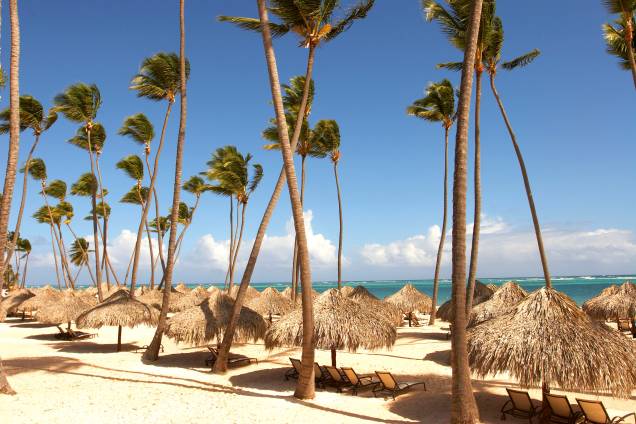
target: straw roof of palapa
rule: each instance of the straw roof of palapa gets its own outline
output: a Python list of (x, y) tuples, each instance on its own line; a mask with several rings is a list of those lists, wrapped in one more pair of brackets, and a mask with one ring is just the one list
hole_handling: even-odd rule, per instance
[(354, 300), (384, 316), (389, 322), (396, 326), (402, 325), (403, 317), (402, 312), (398, 306), (387, 301), (380, 300), (367, 289), (363, 286), (359, 285), (352, 289), (347, 297)]
[(33, 312), (38, 310), (58, 299), (64, 295), (59, 291), (54, 289), (49, 286), (47, 286), (40, 289), (36, 292), (35, 296), (30, 298), (25, 301), (20, 305), (20, 309), (26, 312)]
[(471, 328), (468, 333), (468, 351), (471, 367), (480, 377), (507, 372), (524, 387), (538, 387), (545, 382), (552, 386), (556, 385), (565, 390), (607, 392), (617, 395), (629, 395), (636, 384), (636, 353), (633, 342), (616, 331), (593, 321), (579, 309), (571, 298), (553, 289), (543, 288), (530, 294), (507, 313)]
[[(484, 302), (491, 298), (495, 291), (490, 288), (479, 281), (477, 279), (475, 283), (475, 288), (473, 298), (472, 306), (474, 307), (479, 304)], [(438, 308), (437, 317), (443, 320), (448, 322), (452, 322), (454, 315), (452, 308), (451, 300), (450, 299)]]
[(51, 298), (48, 303), (38, 310), (37, 317), (37, 321), (47, 324), (58, 324), (75, 321), (79, 315), (97, 304), (97, 300), (88, 296), (83, 296), (71, 290), (67, 290), (57, 297)]
[(18, 309), (21, 303), (34, 296), (35, 296), (33, 292), (27, 289), (19, 289), (9, 292), (7, 297), (3, 299), (0, 303), (0, 321), (4, 321), (7, 315), (8, 314), (13, 312)]
[(353, 292), (354, 288), (355, 287), (349, 286), (342, 286), (340, 289), (341, 294), (345, 296), (348, 296)]
[(187, 294), (191, 289), (186, 286), (182, 281), (175, 286), (175, 290), (184, 294)]
[[(162, 309), (164, 290), (153, 289), (151, 290), (147, 289), (139, 296), (135, 298), (158, 309)], [(189, 295), (184, 295), (184, 294), (173, 289), (170, 295), (169, 312), (176, 312), (175, 306), (178, 301), (182, 298)]]
[(603, 320), (625, 318), (631, 318), (636, 316), (636, 285), (630, 282), (626, 282), (615, 290), (607, 290), (606, 294), (601, 293), (600, 295), (584, 303), (583, 310), (594, 319)]
[(287, 297), (282, 296), (274, 287), (268, 287), (261, 292), (260, 296), (247, 302), (247, 304), (250, 308), (263, 315), (276, 314), (282, 315), (291, 311), (294, 307), (293, 302)]
[[(244, 301), (247, 302), (257, 298), (262, 294), (258, 290), (251, 286), (248, 286), (245, 296)], [(240, 285), (233, 285), (227, 292), (227, 293), (232, 299), (236, 299), (236, 297), (238, 293)]]
[(485, 286), (494, 292), (496, 292), (499, 288), (501, 286), (495, 285), (497, 284), (490, 283)]
[(214, 285), (210, 285), (207, 290), (209, 292), (207, 293), (213, 294), (218, 293), (220, 291), (219, 287), (218, 287)]
[(119, 290), (109, 297), (102, 303), (86, 311), (77, 318), (76, 322), (78, 327), (96, 328), (100, 328), (104, 326), (111, 326), (134, 327), (142, 324), (153, 325), (157, 323), (159, 316), (159, 311), (155, 308), (139, 300), (131, 298), (129, 293), (124, 290)]
[[(316, 299), (313, 305), (314, 319), (314, 333), (313, 338), (315, 346), (320, 349), (331, 349), (355, 351), (360, 348), (370, 349), (389, 348), (395, 343), (396, 337), (395, 327), (381, 315), (344, 296), (336, 289), (329, 289)], [(265, 335), (265, 346), (269, 349), (282, 346), (300, 346), (303, 338), (303, 330), (302, 309), (298, 308), (284, 316), (270, 327)]]
[(180, 296), (173, 302), (175, 303), (171, 302), (169, 307), (171, 312), (180, 312), (192, 307), (200, 304), (206, 300), (211, 295), (208, 291), (204, 289), (200, 286), (199, 286), (184, 295), (184, 294), (177, 291), (177, 296)]
[(472, 310), (468, 326), (472, 326), (504, 314), (513, 309), (516, 304), (527, 296), (527, 292), (516, 283), (512, 281), (509, 281), (504, 284), (494, 293), (490, 299), (475, 306)]
[(432, 300), (430, 297), (416, 289), (412, 284), (408, 283), (402, 287), (399, 291), (388, 297), (385, 300), (397, 306), (401, 312), (406, 313), (417, 311), (415, 310), (425, 313), (430, 313), (432, 306)]
[[(174, 339), (177, 343), (183, 342), (192, 345), (199, 345), (204, 344), (221, 335), (229, 322), (234, 302), (230, 297), (220, 292), (198, 305), (176, 314), (169, 319), (166, 324), (165, 334), (170, 338)], [(265, 335), (266, 323), (261, 315), (249, 308), (242, 306), (235, 332), (234, 340), (239, 341), (257, 340)]]

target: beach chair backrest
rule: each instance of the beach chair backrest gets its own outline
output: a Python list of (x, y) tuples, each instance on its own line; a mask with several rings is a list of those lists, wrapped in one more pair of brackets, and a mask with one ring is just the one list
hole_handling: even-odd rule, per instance
[(601, 401), (586, 400), (580, 399), (576, 399), (582, 411), (586, 418), (587, 422), (598, 424), (604, 424), (610, 421), (609, 417), (605, 408)]
[(301, 361), (297, 359), (293, 358), (289, 358), (289, 359), (292, 364), (292, 365), (297, 372), (300, 373), (301, 369)]
[(323, 376), (323, 372), (321, 367), (320, 366), (316, 361), (314, 364), (314, 368), (315, 378), (321, 377)]
[(343, 381), (342, 377), (336, 367), (330, 366), (324, 366), (325, 370), (326, 369), (330, 376), (333, 380), (338, 382)]
[(570, 404), (566, 396), (559, 395), (545, 394), (547, 400), (551, 410), (553, 414), (559, 417), (564, 418), (569, 418), (573, 412)]
[(218, 356), (218, 352), (216, 348), (209, 346), (208, 345), (208, 350), (209, 350), (214, 361), (216, 361), (216, 360)]
[(390, 372), (388, 372), (376, 371), (376, 375), (377, 375), (380, 381), (385, 388), (391, 390), (395, 389), (397, 387), (397, 383), (396, 381)]
[(356, 373), (352, 368), (347, 367), (343, 367), (341, 368), (347, 378), (352, 384), (356, 385), (359, 383), (359, 379)]
[(530, 397), (528, 392), (511, 389), (506, 389), (513, 404), (516, 409), (527, 412), (531, 412), (533, 409), (533, 405)]

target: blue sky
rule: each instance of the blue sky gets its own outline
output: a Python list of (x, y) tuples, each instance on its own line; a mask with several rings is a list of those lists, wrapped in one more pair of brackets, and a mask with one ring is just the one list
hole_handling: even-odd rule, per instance
[[(554, 274), (631, 273), (636, 255), (633, 184), (636, 172), (633, 167), (634, 95), (629, 73), (619, 69), (614, 58), (605, 54), (600, 25), (610, 19), (598, 1), (546, 0), (534, 2), (500, 2), (497, 8), (505, 27), (504, 57), (510, 58), (538, 47), (543, 53), (530, 67), (511, 73), (500, 72), (497, 82), (525, 156)], [(436, 63), (458, 59), (462, 56), (446, 42), (435, 23), (425, 23), (419, 1), (378, 1), (366, 20), (356, 22), (348, 32), (317, 50), (315, 71), (316, 97), (310, 120), (337, 119), (342, 133), (341, 181), (344, 198), (346, 279), (431, 278), (441, 216), (442, 128), (404, 115), (405, 106), (420, 96), (428, 83), (448, 77), (456, 84), (458, 75), (434, 69)], [(40, 0), (20, 3), (22, 39), (21, 92), (34, 95), (48, 108), (54, 96), (76, 81), (98, 84), (104, 102), (98, 116), (109, 134), (102, 160), (105, 183), (110, 192), (112, 253), (121, 268), (125, 268), (132, 238), (126, 230), (137, 229), (138, 209), (116, 202), (133, 183), (113, 166), (123, 155), (143, 153), (135, 144), (115, 134), (126, 116), (144, 111), (159, 128), (166, 105), (138, 98), (127, 87), (143, 58), (160, 51), (175, 51), (178, 47), (177, 2), (120, 1), (54, 2)], [(252, 154), (265, 168), (265, 178), (249, 205), (243, 256), (247, 253), (282, 163), (278, 153), (263, 151), (260, 133), (273, 113), (260, 37), (215, 20), (221, 14), (256, 16), (256, 2), (190, 0), (187, 4), (187, 52), (192, 69), (188, 90), (188, 118), (184, 176), (202, 171), (214, 148), (231, 143)], [(495, 103), (486, 84), (482, 112), (482, 160), (484, 232), (479, 276), (538, 275), (540, 273), (528, 209), (517, 162)], [(205, 283), (222, 280), (227, 236), (227, 201), (206, 195), (186, 239), (183, 256), (175, 271), (177, 279)], [(330, 161), (309, 159), (305, 210), (311, 211), (310, 247), (315, 279), (334, 279), (338, 226), (336, 196)], [(70, 183), (89, 169), (87, 154), (66, 143), (77, 127), (62, 118), (44, 137), (36, 155), (46, 160), (50, 179), (61, 178)], [(270, 225), (265, 250), (254, 278), (259, 281), (289, 280), (290, 210), (286, 192)], [(29, 217), (43, 203), (31, 183), (22, 233), (35, 244), (30, 271), (33, 282), (53, 282), (48, 229)], [(178, 113), (172, 114), (158, 179), (160, 201), (166, 214), (171, 198)], [(275, 41), (281, 81), (304, 72), (306, 53), (293, 35)], [(84, 235), (91, 234), (90, 222), (80, 220), (90, 210), (87, 199), (72, 199), (76, 209), (75, 230)], [(8, 11), (3, 8), (2, 63), (8, 67), (9, 43)], [(32, 140), (31, 134), (21, 135), (22, 161)], [(9, 103), (6, 91), (1, 106)], [(446, 261), (443, 275), (450, 272)]]

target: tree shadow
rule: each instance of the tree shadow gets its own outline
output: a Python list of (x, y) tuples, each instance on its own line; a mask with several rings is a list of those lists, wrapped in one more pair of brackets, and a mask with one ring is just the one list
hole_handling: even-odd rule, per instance
[(193, 370), (202, 369), (209, 371), (210, 367), (205, 362), (210, 355), (208, 351), (196, 351), (182, 352), (171, 354), (160, 355), (157, 361), (148, 361), (142, 358), (142, 362), (147, 365), (159, 367), (174, 368), (185, 368)]
[(3, 359), (3, 364), (9, 376), (39, 371), (54, 372), (60, 373), (63, 372), (67, 372), (81, 367), (83, 364), (79, 359), (60, 356), (45, 356), (41, 357), (23, 357)]
[(398, 333), (398, 339), (409, 338), (419, 340), (435, 340), (448, 341), (447, 335), (445, 333), (435, 332), (424, 332), (408, 331)]
[[(57, 350), (58, 352), (87, 354), (106, 353), (117, 353), (117, 343), (109, 344), (104, 344), (87, 341), (71, 341), (69, 342), (61, 342), (49, 344), (50, 347)], [(121, 343), (121, 352), (129, 352), (138, 350), (140, 348), (138, 345), (130, 343)]]
[(21, 322), (11, 323), (9, 327), (16, 328), (35, 329), (51, 327), (55, 327), (54, 325), (41, 323), (37, 322), (28, 322), (24, 321), (26, 322)]
[(233, 375), (229, 379), (233, 386), (238, 387), (255, 389), (260, 390), (266, 390), (282, 392), (288, 392), (293, 390), (297, 381), (295, 380), (286, 381), (284, 375), (287, 370), (286, 368), (270, 368), (266, 369), (256, 370), (239, 374)]
[(34, 340), (45, 341), (54, 341), (58, 340), (54, 336), (58, 333), (47, 333), (43, 334), (34, 334), (24, 337), (24, 339)]
[(446, 349), (448, 350), (443, 350), (431, 352), (425, 355), (424, 360), (434, 362), (440, 365), (447, 366), (451, 366), (451, 349)]

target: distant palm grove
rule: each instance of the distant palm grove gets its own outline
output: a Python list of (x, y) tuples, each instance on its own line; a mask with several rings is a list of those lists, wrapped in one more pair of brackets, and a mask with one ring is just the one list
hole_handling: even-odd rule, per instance
[[(201, 204), (211, 201), (228, 213), (226, 222), (214, 222), (230, 235), (223, 289), (234, 297), (228, 324), (223, 331), (213, 372), (225, 373), (237, 326), (269, 224), (283, 193), (289, 193), (295, 239), (289, 263), (290, 299), (301, 306), (302, 334), (314, 334), (314, 303), (312, 291), (312, 271), (304, 211), (306, 181), (315, 177), (311, 167), (315, 160), (329, 161), (329, 183), (333, 190), (333, 215), (338, 218), (337, 279), (339, 290), (343, 282), (343, 245), (346, 239), (346, 221), (356, 219), (345, 214), (346, 192), (339, 178), (339, 167), (347, 167), (347, 157), (341, 154), (341, 125), (346, 125), (346, 116), (313, 116), (313, 100), (320, 95), (321, 81), (313, 76), (314, 67), (334, 39), (347, 44), (347, 33), (372, 12), (376, 0), (256, 0), (252, 17), (219, 16), (217, 20), (252, 33), (254, 43), (262, 44), (272, 104), (271, 119), (262, 123), (261, 143), (248, 152), (219, 142), (201, 162), (198, 175), (182, 174), (183, 155), (190, 142), (187, 132), (187, 91), (190, 66), (187, 56), (185, 0), (174, 1), (180, 25), (179, 52), (158, 52), (141, 60), (139, 69), (130, 69), (130, 88), (139, 99), (135, 109), (122, 111), (120, 127), (107, 128), (99, 119), (104, 94), (96, 84), (69, 81), (53, 99), (37, 99), (28, 94), (30, 87), (20, 87), (20, 37), (17, 0), (8, 0), (10, 19), (10, 64), (2, 67), (2, 86), (7, 85), (9, 106), (0, 112), (0, 134), (8, 134), (8, 152), (0, 211), (0, 290), (27, 287), (31, 242), (20, 233), (23, 222), (33, 218), (47, 235), (55, 265), (52, 279), (60, 290), (75, 290), (83, 277), (96, 288), (98, 303), (107, 302), (115, 289), (126, 289), (131, 300), (139, 293), (142, 250), (150, 253), (149, 276), (145, 289), (161, 291), (160, 312), (154, 335), (142, 357), (150, 362), (159, 358), (171, 298), (174, 268), (194, 219), (206, 220), (197, 213)], [(442, 224), (435, 265), (430, 326), (437, 318), (440, 272), (449, 225), (452, 250), (452, 404), (451, 423), (478, 423), (479, 413), (471, 384), (467, 327), (475, 295), (478, 268), (481, 209), (481, 142), (482, 96), (492, 96), (511, 143), (502, 146), (519, 170), (531, 217), (546, 288), (551, 289), (551, 275), (529, 173), (522, 151), (525, 135), (514, 132), (514, 119), (506, 111), (505, 98), (516, 94), (497, 90), (498, 72), (520, 71), (542, 57), (536, 45), (509, 57), (503, 54), (505, 36), (504, 23), (497, 13), (495, 0), (421, 0), (422, 25), (435, 25), (458, 53), (436, 65), (448, 74), (440, 80), (428, 83), (430, 74), (422, 72), (423, 94), (413, 93), (413, 101), (399, 112), (439, 127), (439, 140), (426, 147), (444, 152), (444, 163), (439, 163), (439, 180), (444, 196), (434, 200)], [(608, 52), (618, 64), (616, 72), (630, 72), (636, 90), (636, 43), (634, 36), (636, 0), (602, 0), (608, 11), (617, 17), (602, 28)], [(47, 131), (63, 119), (77, 127), (60, 149), (82, 149), (86, 161), (73, 164), (79, 178), (67, 182), (47, 172), (47, 158), (40, 155), (40, 144), (55, 142), (47, 139)], [(124, 272), (114, 267), (109, 252), (109, 222), (112, 213), (126, 215), (136, 231), (135, 243)], [(314, 353), (317, 346), (313, 337), (303, 337), (300, 371), (294, 396), (301, 399), (315, 398)], [(292, 37), (307, 56), (292, 78), (281, 82), (276, 59), (289, 53), (275, 48), (278, 37)], [(115, 168), (130, 181), (126, 187), (114, 186), (106, 177), (101, 155), (108, 148), (123, 152)], [(158, 102), (165, 110), (163, 120), (153, 122), (144, 111), (150, 102)], [(264, 211), (248, 207), (255, 191), (266, 191), (269, 200)], [(176, 146), (174, 169), (158, 166), (167, 145)], [(280, 168), (263, 169), (257, 158), (266, 155), (280, 155)], [(91, 222), (92, 238), (81, 237), (74, 229), (78, 219)], [(160, 186), (158, 175), (174, 172), (173, 187)], [(0, 392), (12, 393), (0, 361)], [(109, 145), (108, 136), (116, 133), (130, 142), (116, 147)], [(274, 188), (261, 183), (265, 174), (278, 176)], [(474, 211), (467, 211), (468, 184), (472, 184)], [(40, 204), (26, 204), (28, 192), (39, 193)], [(247, 234), (247, 222), (259, 223), (256, 234)], [(160, 198), (171, 198), (171, 208), (162, 211)], [(168, 132), (169, 122), (179, 120), (177, 134)], [(238, 258), (242, 248), (249, 252), (246, 263)], [(475, 223), (467, 235), (467, 221)], [(343, 72), (339, 78), (356, 78)], [(469, 140), (473, 157), (468, 158)], [(13, 205), (18, 214), (10, 216)], [(467, 180), (471, 168), (473, 181)]]

